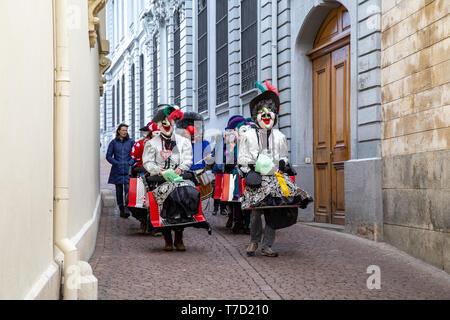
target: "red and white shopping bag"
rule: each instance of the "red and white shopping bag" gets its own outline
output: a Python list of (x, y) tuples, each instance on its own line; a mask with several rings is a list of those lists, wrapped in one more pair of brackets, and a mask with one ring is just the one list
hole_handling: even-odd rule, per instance
[(145, 197), (146, 191), (144, 183), (141, 176), (136, 178), (130, 178), (129, 181), (129, 198), (128, 207), (139, 208), (146, 208), (146, 202)]

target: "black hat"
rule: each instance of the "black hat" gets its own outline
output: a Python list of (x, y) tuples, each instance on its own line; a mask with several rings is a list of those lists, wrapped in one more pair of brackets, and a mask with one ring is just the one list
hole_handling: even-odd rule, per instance
[(139, 129), (141, 131), (149, 131), (148, 125), (149, 127), (150, 121), (147, 125)]
[(175, 120), (183, 118), (183, 114), (180, 109), (179, 109), (174, 106), (167, 104), (160, 104), (159, 106), (158, 104), (158, 109), (154, 116), (152, 120), (152, 122), (157, 123), (172, 115)]
[(201, 114), (194, 112), (185, 112), (182, 119), (177, 121), (176, 123), (176, 127), (180, 129), (185, 129), (190, 126), (194, 126), (196, 121), (201, 121), (203, 124), (203, 118)]
[(250, 112), (252, 119), (256, 120), (258, 111), (257, 108), (259, 102), (266, 100), (272, 100), (273, 105), (271, 109), (276, 115), (278, 115), (280, 106), (280, 102), (279, 95), (277, 88), (273, 86), (265, 79), (266, 88), (263, 87), (259, 82), (255, 82), (256, 86), (263, 92), (251, 100), (249, 105), (250, 107)]

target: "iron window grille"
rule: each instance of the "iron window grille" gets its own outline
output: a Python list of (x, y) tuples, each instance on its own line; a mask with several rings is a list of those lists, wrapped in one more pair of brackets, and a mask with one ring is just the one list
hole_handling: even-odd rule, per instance
[(158, 53), (158, 48), (157, 39), (158, 35), (156, 33), (153, 37), (153, 54), (152, 52), (153, 58), (153, 115), (155, 115), (158, 108)]
[(104, 116), (103, 121), (103, 131), (105, 132), (107, 129), (107, 95), (106, 91), (104, 95), (104, 99), (103, 103), (104, 101), (103, 112)]
[(140, 77), (139, 81), (140, 89), (139, 87), (140, 93), (140, 127), (142, 127), (145, 125), (144, 120), (145, 122), (144, 105), (145, 107), (144, 92), (144, 79), (145, 81), (144, 75), (145, 77), (144, 68), (144, 56), (142, 53), (140, 56)]
[(198, 112), (202, 112), (208, 110), (208, 72), (207, 59), (208, 57), (207, 52), (208, 48), (207, 39), (207, 0), (199, 0), (198, 3)]
[(132, 64), (131, 71), (131, 88), (132, 92), (131, 95), (132, 99), (131, 104), (131, 136), (134, 140), (135, 136), (135, 118), (136, 110), (135, 105), (136, 101), (135, 92), (136, 87), (135, 80), (135, 66), (136, 65)]
[(229, 92), (228, 91), (228, 17), (227, 13), (228, 9), (228, 0), (217, 0), (216, 3), (216, 86), (217, 90), (216, 95), (216, 104), (218, 105), (227, 101)]
[(114, 127), (115, 125), (115, 107), (116, 109), (115, 100), (115, 86), (113, 86), (112, 91), (112, 101), (111, 116), (112, 114), (111, 121), (111, 127)]
[(122, 84), (121, 82), (122, 87), (121, 91), (122, 95), (122, 122), (126, 121), (125, 120), (125, 77), (126, 76), (122, 75)]
[(116, 115), (116, 125), (120, 120), (120, 82), (118, 79), (117, 84), (117, 93), (116, 91), (117, 96), (117, 100)]
[(257, 79), (257, 0), (241, 0), (241, 93), (244, 93), (254, 88), (254, 83)]
[(180, 56), (181, 52), (180, 33), (180, 16), (179, 9), (177, 9), (174, 14), (174, 104), (180, 106), (181, 100), (181, 61)]

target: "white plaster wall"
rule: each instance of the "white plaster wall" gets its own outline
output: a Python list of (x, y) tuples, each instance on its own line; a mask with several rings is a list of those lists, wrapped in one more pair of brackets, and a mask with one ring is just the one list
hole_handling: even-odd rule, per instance
[[(91, 49), (89, 45), (87, 11), (87, 2), (82, 0), (69, 0), (69, 5), (79, 6), (81, 14), (79, 27), (72, 28), (69, 32), (71, 92), (70, 109), (70, 168), (69, 185), (70, 191), (69, 214), (69, 237), (82, 238), (85, 231), (95, 220), (97, 203), (100, 195), (99, 186), (99, 152), (100, 148), (99, 125), (100, 121), (99, 102), (99, 84), (98, 45)], [(93, 248), (95, 244), (95, 236), (90, 243), (84, 244)], [(81, 259), (87, 259), (86, 255)]]
[[(0, 160), (1, 176), (0, 185), (0, 299), (24, 299), (50, 269), (55, 270), (53, 259), (53, 17), (52, 0), (31, 1), (23, 0), (15, 1), (0, 1), (0, 35), (3, 43), (0, 53), (0, 124), (2, 130), (2, 156)], [(58, 297), (57, 285), (48, 296), (53, 298)]]

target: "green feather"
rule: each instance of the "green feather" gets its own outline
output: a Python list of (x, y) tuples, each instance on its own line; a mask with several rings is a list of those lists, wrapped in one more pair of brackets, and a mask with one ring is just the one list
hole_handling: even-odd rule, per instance
[(167, 105), (164, 109), (164, 113), (166, 117), (167, 117), (172, 113), (174, 109), (173, 106), (169, 105)]
[(264, 92), (268, 90), (262, 86), (261, 83), (260, 83), (257, 81), (255, 81), (255, 85), (262, 91), (260, 92)]

